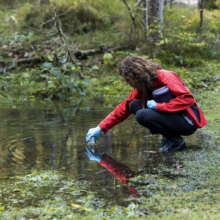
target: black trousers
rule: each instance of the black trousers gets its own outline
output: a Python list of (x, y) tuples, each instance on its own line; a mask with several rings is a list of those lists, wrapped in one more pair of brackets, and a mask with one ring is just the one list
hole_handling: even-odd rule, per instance
[(153, 109), (145, 108), (147, 109), (142, 109), (142, 107), (141, 100), (134, 100), (130, 103), (129, 107), (132, 113), (136, 115), (136, 119), (139, 124), (151, 130), (152, 133), (157, 133), (161, 134), (169, 139), (175, 136), (180, 136), (182, 135), (187, 136), (192, 134), (198, 129), (194, 127), (195, 126), (189, 124), (184, 117), (177, 113), (174, 113), (160, 112)]

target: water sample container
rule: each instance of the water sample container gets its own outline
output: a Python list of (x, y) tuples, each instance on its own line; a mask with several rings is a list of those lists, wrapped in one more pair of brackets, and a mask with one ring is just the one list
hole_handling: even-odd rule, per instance
[(95, 139), (96, 138), (92, 137), (87, 144), (87, 146), (92, 152), (93, 154), (95, 151)]

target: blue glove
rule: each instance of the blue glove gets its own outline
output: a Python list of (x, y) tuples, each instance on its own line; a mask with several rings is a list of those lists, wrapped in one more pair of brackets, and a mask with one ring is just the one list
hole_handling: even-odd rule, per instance
[(152, 109), (156, 109), (157, 103), (153, 100), (149, 100), (151, 101), (147, 101), (147, 107)]
[(87, 143), (93, 136), (95, 140), (94, 139), (95, 143), (99, 135), (102, 131), (100, 127), (98, 126), (95, 128), (89, 129), (89, 130), (86, 136), (86, 139)]
[(86, 153), (88, 156), (90, 160), (94, 160), (98, 162), (99, 164), (101, 160), (101, 157), (103, 156), (100, 155), (96, 147), (94, 145), (94, 154), (87, 146), (86, 149)]

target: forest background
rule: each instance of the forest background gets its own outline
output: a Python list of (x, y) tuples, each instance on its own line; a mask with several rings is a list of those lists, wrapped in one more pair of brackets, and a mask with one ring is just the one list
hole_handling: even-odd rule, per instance
[[(125, 57), (131, 55), (139, 55), (161, 63), (164, 69), (171, 69), (177, 72), (180, 76), (191, 89), (207, 88), (209, 83), (212, 83), (218, 63), (220, 42), (219, 37), (219, 2), (213, 0), (203, 1), (197, 6), (193, 7), (171, 1), (133, 1), (121, 1), (117, 0), (109, 1), (82, 1), (42, 1), (1, 1), (0, 27), (1, 31), (0, 40), (0, 48), (1, 98), (13, 100), (44, 99), (57, 99), (62, 101), (74, 96), (83, 95), (103, 96), (120, 95), (126, 95), (132, 90), (124, 86), (122, 80), (118, 75), (118, 64)], [(200, 71), (206, 67), (207, 71)]]

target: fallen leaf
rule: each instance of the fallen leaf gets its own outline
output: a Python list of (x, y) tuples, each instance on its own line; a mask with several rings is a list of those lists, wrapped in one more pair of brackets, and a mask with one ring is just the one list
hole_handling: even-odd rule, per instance
[(148, 214), (146, 209), (139, 209), (141, 210), (137, 210), (137, 212), (139, 215), (144, 216)]
[(157, 151), (145, 151), (143, 152), (150, 153), (157, 153)]
[(22, 44), (20, 43), (16, 43), (14, 44), (15, 48), (16, 46), (20, 46)]
[(172, 186), (169, 187), (173, 189), (177, 188), (177, 186), (175, 185)]
[(181, 194), (180, 194), (176, 192), (174, 194), (179, 197), (181, 197)]
[(183, 168), (185, 166), (183, 165), (179, 165), (178, 164), (177, 169)]
[(102, 65), (102, 62), (99, 61), (98, 64), (99, 69)]
[(14, 56), (15, 59), (18, 59), (19, 57), (18, 53), (17, 55), (16, 53)]
[(25, 52), (24, 56), (26, 59), (29, 55), (29, 53), (27, 52)]
[(21, 190), (19, 189), (14, 189), (13, 192), (21, 192)]
[(91, 212), (92, 212), (92, 209), (84, 207), (80, 205), (73, 203), (71, 203), (71, 206), (75, 208), (79, 208), (86, 211)]
[(190, 213), (190, 210), (188, 209), (178, 209), (174, 211), (176, 212), (180, 212), (186, 214)]

